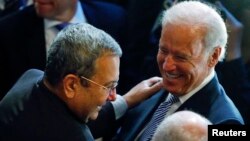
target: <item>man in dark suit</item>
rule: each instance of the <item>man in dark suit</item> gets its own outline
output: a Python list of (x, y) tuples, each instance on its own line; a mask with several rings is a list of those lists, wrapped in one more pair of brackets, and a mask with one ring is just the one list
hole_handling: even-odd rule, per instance
[(168, 116), (177, 111), (188, 109), (198, 113), (210, 120), (214, 124), (245, 124), (237, 108), (227, 95), (219, 82), (215, 71), (215, 67), (219, 61), (222, 61), (226, 53), (227, 33), (226, 26), (223, 20), (215, 10), (207, 5), (197, 1), (185, 1), (175, 5), (169, 9), (165, 11), (163, 18), (161, 35), (157, 57), (157, 60), (160, 71), (163, 78), (163, 85), (165, 89), (160, 91), (149, 99), (133, 108), (128, 111), (121, 121), (117, 121), (121, 128), (118, 128), (117, 135), (112, 139), (119, 141), (144, 140), (142, 141), (150, 140), (156, 130), (150, 130), (151, 125), (157, 125), (153, 127), (157, 127), (161, 121), (155, 122), (154, 119), (156, 111), (164, 111), (162, 110), (157, 110), (158, 106), (161, 105), (171, 97), (177, 97), (178, 101), (171, 106), (170, 109), (165, 112), (159, 112), (158, 115)]
[[(44, 72), (36, 69), (32, 69), (25, 72), (7, 94), (0, 102), (0, 141), (7, 141), (21, 140), (30, 141), (57, 141), (61, 140), (68, 141), (93, 141), (94, 139), (85, 123), (90, 119), (95, 121), (101, 108), (107, 100), (118, 100), (122, 96), (116, 98), (116, 88), (119, 78), (119, 72), (120, 58), (122, 54), (121, 48), (115, 40), (108, 34), (88, 24), (82, 23), (73, 24), (61, 31), (55, 39), (50, 48)], [(150, 96), (161, 88), (160, 79), (162, 78), (154, 77), (139, 84), (123, 96), (127, 103), (128, 107), (132, 106)], [(105, 115), (106, 122), (112, 119)]]
[(0, 21), (0, 35), (1, 61), (0, 63), (4, 68), (1, 74), (0, 89), (0, 100), (23, 72), (31, 68), (44, 69), (48, 48), (58, 31), (55, 27), (55, 25), (65, 22), (71, 23), (86, 22), (107, 32), (118, 41), (119, 44), (122, 45), (123, 33), (125, 21), (125, 14), (123, 9), (115, 5), (91, 0), (85, 0), (81, 3), (77, 0), (55, 0), (45, 1), (35, 0), (34, 5), (27, 7), (16, 13), (9, 15)]
[[(127, 84), (125, 88), (129, 89), (129, 87), (133, 86), (136, 82), (152, 76), (160, 75), (156, 59), (156, 55), (158, 51), (159, 40), (161, 32), (160, 16), (163, 9), (167, 9), (177, 1), (175, 0), (156, 0), (158, 1), (150, 0), (130, 0), (128, 8), (128, 20), (129, 30), (128, 45), (126, 49), (130, 51), (125, 52), (123, 59), (125, 58), (128, 63), (121, 71), (127, 76), (125, 79), (122, 79), (120, 84), (124, 83)], [(246, 71), (247, 69), (244, 63), (242, 53), (242, 33), (245, 33), (245, 26), (228, 10), (221, 3), (217, 1), (218, 2), (209, 4), (216, 4), (222, 15), (226, 23), (228, 31), (228, 35), (227, 52), (226, 56), (223, 62), (218, 63), (215, 68), (218, 78), (220, 82), (224, 88), (227, 94), (232, 100), (236, 106), (239, 110), (246, 124), (250, 123), (250, 82)], [(205, 0), (208, 2), (214, 2), (211, 0)], [(149, 11), (145, 11), (146, 8), (151, 10)], [(125, 55), (128, 53), (130, 55)], [(184, 0), (177, 0), (182, 1)]]

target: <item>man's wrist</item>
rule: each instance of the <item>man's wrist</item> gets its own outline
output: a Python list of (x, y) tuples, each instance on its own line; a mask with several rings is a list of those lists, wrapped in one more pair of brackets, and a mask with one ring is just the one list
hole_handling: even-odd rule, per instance
[(115, 101), (111, 101), (111, 103), (113, 106), (115, 114), (116, 120), (122, 117), (126, 112), (128, 108), (127, 102), (126, 101), (121, 95), (117, 95), (117, 97)]

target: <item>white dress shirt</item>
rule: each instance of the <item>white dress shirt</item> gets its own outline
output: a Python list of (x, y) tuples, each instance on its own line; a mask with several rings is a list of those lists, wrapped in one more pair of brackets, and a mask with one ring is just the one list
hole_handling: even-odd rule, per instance
[[(61, 21), (52, 20), (48, 19), (44, 19), (44, 26), (45, 34), (46, 48), (46, 52), (48, 52), (50, 46), (53, 40), (59, 31), (55, 28), (55, 25), (57, 25), (63, 22)], [(77, 5), (77, 9), (75, 14), (71, 20), (70, 19), (69, 23), (86, 23), (87, 21), (86, 17), (85, 16), (80, 2), (78, 0)]]

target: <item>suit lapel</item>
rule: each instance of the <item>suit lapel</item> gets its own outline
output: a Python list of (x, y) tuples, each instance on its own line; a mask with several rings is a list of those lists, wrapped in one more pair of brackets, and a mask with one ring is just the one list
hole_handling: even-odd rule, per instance
[(152, 96), (152, 97), (136, 107), (131, 110), (127, 113), (125, 118), (126, 120), (122, 126), (121, 131), (122, 132), (120, 137), (117, 138), (128, 141), (134, 140), (141, 130), (143, 129), (145, 124), (150, 120), (155, 110), (162, 101), (163, 100), (164, 100), (167, 95), (165, 91), (166, 90), (161, 90), (156, 94)]
[(195, 94), (192, 96), (180, 106), (177, 110), (177, 111), (186, 110), (191, 110), (199, 113), (205, 116), (206, 118), (209, 114), (209, 112), (212, 104), (215, 100), (219, 93), (219, 89), (217, 77), (214, 77), (207, 85)]

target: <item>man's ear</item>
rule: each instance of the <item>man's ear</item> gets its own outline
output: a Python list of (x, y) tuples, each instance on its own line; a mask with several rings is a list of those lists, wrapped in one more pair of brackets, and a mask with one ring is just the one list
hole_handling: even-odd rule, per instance
[(209, 63), (209, 67), (215, 67), (215, 66), (218, 62), (221, 52), (221, 47), (215, 47), (211, 53), (209, 58), (209, 62), (207, 63)]
[(65, 94), (66, 97), (68, 98), (72, 98), (76, 95), (77, 91), (77, 87), (79, 79), (76, 75), (70, 74), (69, 74), (65, 76), (63, 80), (63, 86)]

